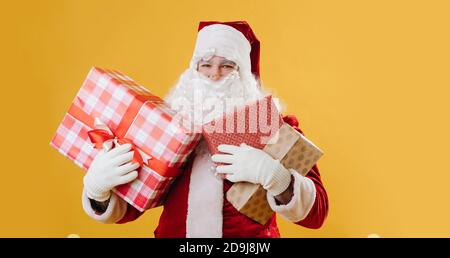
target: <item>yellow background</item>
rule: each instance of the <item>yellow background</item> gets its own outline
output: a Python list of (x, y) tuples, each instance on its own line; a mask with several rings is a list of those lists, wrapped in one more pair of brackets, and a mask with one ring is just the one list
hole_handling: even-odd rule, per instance
[(263, 83), (287, 104), (288, 112), (297, 115), (307, 136), (326, 152), (318, 164), (330, 199), (330, 212), (325, 224), (320, 230), (310, 230), (286, 222), (280, 216), (279, 225), (283, 237), (367, 237), (370, 233), (384, 237), (450, 237), (450, 213), (449, 116), (450, 21), (448, 1), (235, 1), (155, 1), (69, 0), (19, 1), (3, 2), (0, 12), (1, 50), (1, 188), (0, 237), (65, 237), (73, 233), (83, 237), (152, 237), (162, 209), (150, 210), (135, 222), (123, 225), (106, 225), (92, 221), (81, 208), (82, 170), (49, 146), (53, 134), (91, 66), (120, 69), (158, 95), (164, 95), (188, 65), (195, 41), (197, 24), (201, 20), (248, 20), (261, 42), (261, 70)]

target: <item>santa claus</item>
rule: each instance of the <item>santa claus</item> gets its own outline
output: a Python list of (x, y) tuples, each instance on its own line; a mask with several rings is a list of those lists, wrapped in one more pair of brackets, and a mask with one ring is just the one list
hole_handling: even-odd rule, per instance
[[(328, 199), (316, 164), (305, 176), (287, 168), (261, 150), (242, 144), (238, 146), (226, 145), (219, 146), (220, 154), (211, 155), (205, 143), (201, 142), (196, 148), (184, 171), (173, 184), (167, 196), (162, 214), (155, 232), (155, 237), (281, 237), (276, 222), (276, 213), (290, 222), (309, 228), (320, 228), (328, 213)], [(260, 44), (249, 25), (243, 21), (236, 22), (201, 22), (193, 55), (189, 67), (180, 77), (177, 83), (165, 100), (196, 125), (204, 124), (219, 114), (237, 105), (260, 98), (265, 95), (262, 89), (259, 78), (259, 50)], [(84, 178), (84, 189), (82, 195), (82, 202), (85, 212), (95, 220), (105, 223), (126, 223), (134, 220), (143, 214), (110, 191), (118, 185), (128, 183), (137, 177), (137, 164), (131, 162), (133, 155), (130, 144), (125, 144), (108, 151), (102, 151), (95, 158)], [(231, 205), (224, 196), (233, 182), (246, 181), (262, 185), (267, 191), (267, 200), (275, 214), (264, 226), (242, 214)], [(292, 116), (283, 116), (283, 120), (301, 133), (297, 119)]]

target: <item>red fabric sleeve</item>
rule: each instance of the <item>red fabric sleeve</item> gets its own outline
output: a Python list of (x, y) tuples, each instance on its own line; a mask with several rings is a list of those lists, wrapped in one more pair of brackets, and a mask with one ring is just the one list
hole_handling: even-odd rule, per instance
[(127, 210), (125, 214), (122, 219), (116, 222), (118, 224), (122, 224), (133, 221), (140, 217), (144, 212), (141, 212), (131, 205), (129, 204), (127, 204)]
[[(320, 173), (316, 163), (312, 168), (305, 176), (310, 179), (314, 182), (316, 190), (316, 197), (313, 206), (307, 216), (302, 220), (295, 223), (296, 224), (303, 226), (307, 228), (316, 229), (320, 228), (323, 224), (327, 216), (329, 206), (327, 193), (325, 189), (321, 180)], [(303, 131), (299, 127), (298, 121), (295, 116), (291, 115), (283, 116), (283, 121), (289, 124), (303, 135), (304, 135)]]

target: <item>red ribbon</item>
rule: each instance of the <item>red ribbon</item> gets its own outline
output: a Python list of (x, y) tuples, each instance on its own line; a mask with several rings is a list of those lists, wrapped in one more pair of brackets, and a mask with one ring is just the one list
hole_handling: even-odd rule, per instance
[(91, 141), (95, 146), (96, 149), (101, 149), (103, 148), (103, 144), (107, 141), (117, 139), (117, 143), (121, 145), (126, 144), (131, 144), (131, 148), (134, 152), (132, 162), (137, 162), (141, 167), (144, 163), (142, 157), (139, 152), (137, 148), (133, 143), (133, 142), (127, 139), (118, 137), (116, 135), (112, 134), (106, 130), (102, 129), (95, 129), (88, 131), (88, 135)]

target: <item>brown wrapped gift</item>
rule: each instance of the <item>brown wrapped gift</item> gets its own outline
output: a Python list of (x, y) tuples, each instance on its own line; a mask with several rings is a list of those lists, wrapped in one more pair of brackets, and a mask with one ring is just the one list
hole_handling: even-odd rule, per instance
[[(287, 169), (293, 169), (305, 177), (308, 172), (320, 158), (324, 153), (309, 140), (289, 125), (285, 123), (281, 127), (277, 133), (263, 149), (274, 158), (279, 160)], [(273, 214), (273, 211), (267, 202), (266, 191), (261, 185), (244, 182), (234, 183), (226, 195), (228, 201), (238, 210), (245, 215), (261, 224), (266, 224)]]

